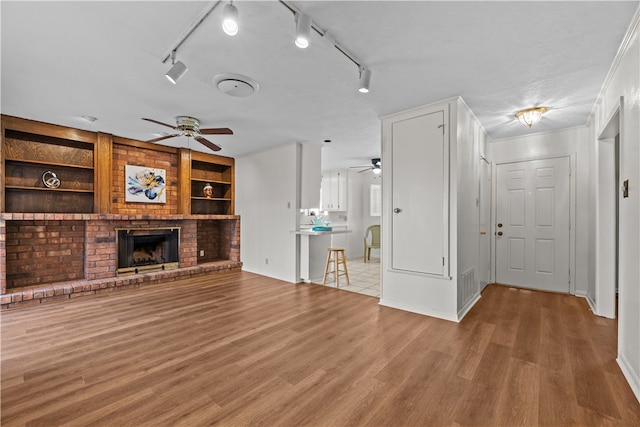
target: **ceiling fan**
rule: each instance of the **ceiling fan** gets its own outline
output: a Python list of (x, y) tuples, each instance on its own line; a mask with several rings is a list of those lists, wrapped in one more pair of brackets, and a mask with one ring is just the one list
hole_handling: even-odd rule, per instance
[(353, 166), (350, 168), (366, 168), (359, 171), (357, 172), (360, 173), (365, 172), (369, 170), (372, 170), (374, 174), (380, 174), (381, 172), (381, 159), (379, 158), (372, 158), (371, 161), (371, 165)]
[(187, 116), (176, 116), (176, 126), (171, 125), (148, 118), (141, 118), (144, 120), (171, 128), (178, 131), (179, 133), (164, 136), (147, 141), (148, 142), (156, 142), (182, 135), (189, 137), (193, 137), (197, 141), (214, 151), (220, 151), (221, 147), (204, 138), (202, 135), (230, 135), (234, 132), (228, 128), (216, 128), (200, 129), (200, 123), (198, 119)]

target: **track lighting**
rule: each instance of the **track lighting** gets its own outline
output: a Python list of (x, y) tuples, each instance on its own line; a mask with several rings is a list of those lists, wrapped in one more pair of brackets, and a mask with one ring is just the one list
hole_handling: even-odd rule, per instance
[(359, 69), (360, 76), (359, 77), (359, 92), (364, 93), (368, 93), (369, 91), (370, 82), (371, 78), (371, 71), (367, 68), (363, 66), (360, 66)]
[(176, 54), (176, 50), (173, 50), (171, 54), (172, 63), (172, 67), (165, 75), (171, 83), (176, 84), (188, 70), (185, 64), (180, 61), (175, 62)]
[(236, 35), (238, 32), (238, 10), (231, 2), (225, 6), (223, 13), (223, 21), (222, 26), (223, 30), (227, 35), (232, 36)]
[(297, 47), (302, 48), (307, 48), (309, 44), (310, 33), (311, 27), (311, 18), (307, 15), (298, 12), (296, 15), (296, 36), (295, 43)]

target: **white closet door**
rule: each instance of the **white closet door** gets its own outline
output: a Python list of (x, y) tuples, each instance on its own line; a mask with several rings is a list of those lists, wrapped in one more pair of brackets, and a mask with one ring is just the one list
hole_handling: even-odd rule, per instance
[(444, 275), (445, 243), (447, 228), (445, 222), (447, 207), (445, 183), (445, 166), (444, 111), (436, 111), (432, 113), (393, 123), (392, 128), (392, 258), (392, 269), (439, 275)]

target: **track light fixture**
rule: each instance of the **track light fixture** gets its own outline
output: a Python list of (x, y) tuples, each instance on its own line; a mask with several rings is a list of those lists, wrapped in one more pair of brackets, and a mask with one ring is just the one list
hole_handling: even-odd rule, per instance
[(236, 35), (238, 32), (238, 9), (231, 2), (224, 7), (223, 16), (223, 21), (222, 26), (223, 30), (227, 35), (232, 36)]
[(368, 93), (371, 79), (371, 71), (367, 68), (363, 66), (359, 66), (359, 92), (364, 93)]
[(300, 48), (307, 48), (309, 44), (310, 35), (311, 27), (311, 18), (307, 15), (298, 12), (296, 15), (296, 34), (295, 45)]
[(176, 50), (171, 51), (172, 67), (165, 75), (171, 83), (176, 84), (188, 70), (185, 64), (180, 61), (175, 62), (176, 54)]

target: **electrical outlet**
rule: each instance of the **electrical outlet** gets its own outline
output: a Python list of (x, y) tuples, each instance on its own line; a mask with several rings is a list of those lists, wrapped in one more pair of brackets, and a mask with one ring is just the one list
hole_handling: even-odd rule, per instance
[(200, 255), (202, 258), (205, 254), (205, 251), (204, 250), (200, 250)]

